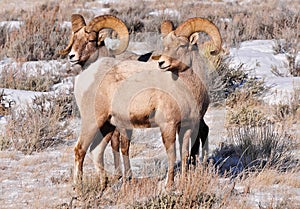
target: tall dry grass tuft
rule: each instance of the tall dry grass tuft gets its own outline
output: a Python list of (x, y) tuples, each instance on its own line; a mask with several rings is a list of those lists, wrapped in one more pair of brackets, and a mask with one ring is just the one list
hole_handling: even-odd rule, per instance
[(32, 105), (26, 105), (26, 107), (12, 112), (10, 117), (8, 117), (4, 136), (1, 143), (7, 145), (0, 150), (10, 148), (21, 151), (27, 154), (30, 154), (35, 151), (40, 151), (52, 146), (66, 142), (64, 141), (72, 136), (72, 130), (68, 130), (68, 122), (67, 117), (71, 117), (73, 108), (70, 102), (72, 100), (72, 96), (62, 94), (57, 99), (53, 96), (45, 96), (35, 97)]
[(1, 57), (8, 57), (13, 58), (20, 61), (30, 61), (43, 60), (58, 59), (58, 55), (57, 52), (60, 47), (64, 46), (67, 42), (69, 37), (69, 33), (70, 29), (67, 27), (62, 27), (62, 17), (60, 11), (59, 13), (60, 8), (58, 4), (48, 3), (49, 4), (44, 4), (36, 8), (32, 11), (25, 11), (24, 9), (19, 18), (21, 22), (19, 29), (8, 30), (3, 27), (0, 31), (4, 38), (0, 42), (2, 50)]
[(281, 172), (285, 172), (293, 170), (300, 171), (300, 164), (296, 156), (293, 155), (296, 143), (297, 143), (293, 137), (287, 134), (282, 130), (271, 124), (264, 124), (266, 125), (254, 126), (250, 126), (230, 127), (227, 142), (222, 144), (222, 146), (215, 150), (210, 158), (210, 160), (218, 169), (221, 174), (231, 175), (236, 176), (241, 173), (244, 174), (261, 171), (265, 169), (272, 169)]
[(249, 165), (254, 164), (265, 162), (267, 167), (275, 168), (281, 171), (286, 171), (286, 170), (294, 168), (295, 165), (299, 167), (299, 164), (292, 154), (292, 151), (295, 144), (291, 137), (280, 130), (275, 128), (273, 125), (269, 124), (269, 125), (253, 127), (245, 127), (239, 128), (231, 133), (231, 138), (234, 144), (239, 148), (242, 153), (247, 161)]
[(211, 72), (208, 76), (207, 85), (208, 85), (211, 102), (216, 104), (226, 101), (226, 105), (230, 108), (240, 107), (239, 106), (246, 101), (247, 101), (253, 105), (257, 104), (259, 102), (257, 96), (261, 95), (266, 89), (262, 80), (256, 78), (248, 75), (247, 71), (242, 70), (243, 64), (236, 67), (230, 67), (231, 61), (231, 57), (225, 57), (215, 71)]
[(45, 92), (50, 91), (51, 87), (55, 84), (59, 83), (61, 81), (59, 76), (55, 76), (48, 72), (49, 73), (42, 73), (42, 69), (36, 69), (35, 75), (30, 75), (30, 73), (20, 69), (14, 69), (10, 67), (12, 66), (5, 66), (7, 67), (3, 67), (2, 71), (0, 73), (0, 88), (7, 88), (11, 89), (28, 90), (32, 91)]
[(232, 185), (225, 182), (220, 184), (220, 178), (211, 164), (206, 167), (200, 165), (189, 170), (184, 177), (178, 175), (175, 179), (174, 191), (170, 192), (166, 192), (164, 188), (164, 181), (159, 178), (133, 178), (132, 180), (121, 183), (122, 182), (111, 182), (108, 188), (103, 191), (97, 179), (86, 179), (80, 196), (72, 201), (72, 206), (85, 207), (107, 207), (114, 206), (120, 208), (192, 208), (221, 208), (227, 204), (231, 196), (234, 195)]

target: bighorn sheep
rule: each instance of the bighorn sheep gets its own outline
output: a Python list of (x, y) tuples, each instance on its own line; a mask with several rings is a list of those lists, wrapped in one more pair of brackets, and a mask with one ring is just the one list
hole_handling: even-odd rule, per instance
[[(95, 51), (91, 50), (92, 54), (86, 54), (79, 56), (85, 49), (76, 50), (73, 46), (71, 51), (75, 55), (69, 58), (83, 65), (89, 63), (89, 67), (78, 76), (75, 88), (75, 95), (82, 119), (81, 132), (75, 148), (75, 166), (74, 177), (76, 182), (81, 180), (82, 176), (83, 161), (88, 148), (91, 144), (91, 149), (97, 149), (99, 154), (96, 164), (103, 180), (105, 180), (105, 175), (103, 155), (105, 148), (113, 133), (116, 126), (121, 130), (130, 130), (137, 127), (141, 128), (160, 127), (163, 141), (168, 155), (168, 168), (167, 187), (172, 185), (174, 180), (175, 144), (176, 132), (179, 132), (179, 137), (183, 144), (182, 151), (183, 160), (188, 154), (189, 137), (197, 146), (192, 147), (191, 155), (195, 156), (198, 152), (200, 137), (204, 147), (208, 132), (208, 128), (203, 119), (209, 104), (209, 99), (207, 89), (205, 85), (205, 72), (208, 60), (199, 54), (197, 46), (198, 32), (206, 32), (213, 39), (210, 43), (214, 47), (211, 53), (216, 54), (220, 52), (222, 42), (218, 28), (212, 23), (205, 19), (199, 18), (193, 18), (181, 24), (174, 32), (167, 22), (162, 23), (162, 29), (164, 50), (158, 61), (145, 63), (133, 61), (120, 61), (110, 58), (101, 58), (92, 64), (91, 60), (95, 61)], [(93, 24), (85, 29), (91, 36), (95, 38), (95, 31), (111, 26), (104, 23)], [(94, 137), (99, 131), (98, 140), (97, 146), (93, 146)], [(88, 38), (90, 47), (96, 47), (93, 38)], [(121, 35), (121, 41), (120, 45), (124, 46), (122, 40), (126, 39)], [(122, 131), (125, 136), (127, 133)], [(96, 25), (96, 29), (92, 29)]]
[[(69, 42), (68, 46), (63, 50), (59, 51), (59, 54), (64, 55), (69, 54), (69, 58), (70, 62), (74, 65), (79, 65), (84, 69), (101, 57), (113, 57), (122, 53), (126, 50), (128, 43), (129, 38), (128, 31), (124, 23), (119, 19), (115, 17), (110, 15), (101, 16), (94, 18), (87, 26), (82, 15), (78, 14), (73, 14), (71, 18), (72, 26), (72, 35)], [(121, 143), (121, 150), (122, 152), (125, 170), (130, 177), (131, 173), (130, 164), (128, 157), (129, 153), (129, 142), (126, 136), (121, 136), (119, 131), (115, 129), (113, 131), (113, 125), (110, 135), (111, 135), (111, 145), (113, 150), (114, 158), (114, 162), (117, 176), (121, 176), (122, 172), (120, 166), (120, 158), (119, 149)], [(115, 30), (121, 38), (120, 37), (121, 42), (118, 48), (114, 51), (107, 48), (104, 41), (106, 37), (108, 37), (110, 31), (105, 28), (109, 28)], [(140, 57), (131, 54), (127, 54), (125, 57), (138, 60)]]

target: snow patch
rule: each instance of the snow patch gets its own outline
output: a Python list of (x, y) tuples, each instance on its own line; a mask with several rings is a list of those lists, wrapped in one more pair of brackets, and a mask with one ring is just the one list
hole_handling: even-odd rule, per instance
[(0, 23), (0, 27), (7, 27), (9, 31), (15, 30), (16, 29), (20, 29), (20, 26), (24, 23), (21, 21), (1, 21)]
[(87, 13), (94, 14), (94, 16), (105, 15), (105, 14), (109, 14), (110, 10), (110, 8), (104, 8), (96, 7), (92, 7), (88, 9), (84, 8), (86, 9), (79, 8), (74, 10), (74, 13), (79, 13), (79, 14), (84, 12)]
[(177, 17), (180, 18), (180, 12), (176, 10), (172, 9), (167, 9), (169, 8), (162, 10), (156, 10), (152, 12), (149, 13), (149, 15), (153, 16), (157, 16), (168, 15), (173, 17)]
[(275, 40), (255, 40), (253, 41), (246, 41), (241, 43), (240, 47), (236, 48), (232, 48), (230, 51), (230, 55), (232, 59), (230, 66), (234, 68), (242, 64), (242, 69), (246, 71), (251, 76), (260, 79), (264, 80), (266, 86), (270, 88), (266, 95), (264, 96), (263, 100), (269, 104), (273, 104), (284, 103), (289, 102), (295, 90), (296, 89), (300, 88), (300, 77), (292, 77), (292, 76), (289, 70), (289, 63), (286, 54), (282, 53), (276, 55), (274, 48), (276, 43)]
[(288, 60), (284, 54), (279, 54), (275, 55), (274, 49), (275, 41), (271, 40), (257, 40), (253, 41), (248, 41), (241, 43), (240, 48), (233, 48), (229, 51), (232, 58), (232, 67), (237, 66), (244, 63), (243, 69), (247, 70), (251, 70), (250, 75), (260, 78), (267, 79), (271, 77), (275, 77), (278, 76), (274, 74), (272, 69), (277, 69), (278, 73), (283, 76), (291, 76), (291, 75), (288, 69)]
[(10, 59), (5, 59), (0, 62), (0, 74), (1, 74), (3, 70), (13, 70), (11, 71), (16, 72), (20, 71), (25, 72), (30, 76), (35, 76), (44, 75), (48, 73), (52, 75), (60, 75), (65, 72), (68, 68), (70, 64), (66, 62), (64, 63), (60, 61), (55, 60), (45, 61), (46, 60), (39, 61), (19, 62), (15, 62), (14, 60)]

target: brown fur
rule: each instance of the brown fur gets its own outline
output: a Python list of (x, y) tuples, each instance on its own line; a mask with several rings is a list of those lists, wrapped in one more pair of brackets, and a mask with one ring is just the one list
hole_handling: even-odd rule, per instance
[[(188, 140), (191, 139), (193, 146), (191, 155), (194, 157), (198, 152), (201, 138), (203, 148), (206, 148), (206, 138), (208, 134), (208, 128), (203, 119), (205, 113), (208, 107), (209, 101), (207, 89), (205, 83), (206, 59), (199, 54), (197, 44), (196, 46), (198, 36), (192, 35), (189, 37), (179, 36), (172, 31), (163, 38), (164, 50), (158, 61), (159, 67), (156, 62), (143, 63), (134, 61), (120, 61), (110, 58), (102, 58), (89, 65), (89, 67), (79, 75), (75, 87), (75, 97), (81, 113), (82, 119), (81, 133), (76, 146), (77, 149), (86, 152), (87, 148), (92, 144), (96, 131), (100, 130), (99, 140), (94, 148), (99, 150), (97, 163), (102, 179), (105, 179), (105, 175), (103, 156), (108, 140), (112, 133), (108, 131), (106, 127), (110, 124), (119, 128), (119, 130), (130, 130), (136, 127), (159, 127), (161, 131), (163, 142), (165, 146), (168, 157), (168, 170), (167, 187), (172, 186), (174, 179), (175, 146), (176, 132), (179, 131), (180, 141), (183, 159), (188, 156)], [(82, 167), (76, 167), (75, 180), (80, 179), (79, 175), (82, 175)], [(76, 158), (75, 165), (84, 160)], [(183, 161), (182, 165), (185, 166), (187, 162)], [(125, 151), (128, 146), (124, 146)]]

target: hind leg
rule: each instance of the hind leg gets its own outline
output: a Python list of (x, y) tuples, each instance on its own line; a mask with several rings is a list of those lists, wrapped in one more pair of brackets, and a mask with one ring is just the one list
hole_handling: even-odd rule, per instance
[(132, 130), (123, 130), (120, 132), (119, 130), (115, 129), (112, 136), (111, 141), (111, 143), (113, 151), (114, 158), (115, 172), (115, 176), (118, 178), (122, 177), (122, 173), (120, 155), (119, 149), (120, 151), (120, 146), (121, 144), (121, 149), (124, 166), (124, 177), (132, 178), (132, 174), (131, 167), (129, 157), (129, 153), (130, 139), (132, 134)]
[(120, 150), (120, 132), (116, 129), (115, 129), (112, 135), (111, 139), (111, 143), (113, 154), (115, 170), (115, 175), (118, 179), (122, 177), (122, 175), (121, 162), (119, 148)]
[(209, 128), (205, 122), (203, 118), (200, 122), (200, 134), (202, 149), (202, 157), (203, 161), (208, 158), (209, 145), (208, 136), (209, 132)]
[(199, 156), (200, 140), (200, 136), (198, 132), (194, 130), (192, 135), (191, 136), (191, 147), (190, 158), (190, 162), (192, 165), (196, 165), (197, 161), (197, 157)]
[(124, 177), (127, 178), (131, 179), (132, 177), (132, 172), (130, 163), (129, 154), (130, 141), (132, 133), (132, 130), (126, 130), (126, 134), (121, 134), (120, 138), (121, 144), (121, 150), (123, 159), (124, 167)]
[(91, 147), (91, 152), (93, 152), (95, 157), (94, 158), (94, 164), (96, 168), (96, 169), (100, 175), (101, 184), (104, 188), (106, 185), (107, 181), (106, 172), (104, 166), (104, 152), (108, 143), (109, 143), (113, 135), (115, 128), (115, 127), (108, 122), (105, 122), (101, 128), (100, 129), (100, 133), (97, 139), (93, 143)]
[(193, 131), (192, 140), (193, 144), (192, 145), (191, 154), (191, 158), (194, 159), (192, 164), (196, 164), (196, 157), (199, 156), (200, 141), (201, 139), (202, 151), (202, 159), (206, 159), (204, 158), (207, 157), (208, 151), (208, 139), (209, 127), (208, 127), (203, 119), (201, 119), (199, 124), (198, 127), (195, 128), (195, 131)]
[(189, 143), (191, 135), (191, 128), (181, 127), (179, 132), (178, 134), (180, 149), (180, 154), (182, 166), (181, 167), (182, 174), (184, 177), (184, 174), (188, 168), (188, 164), (189, 148)]

